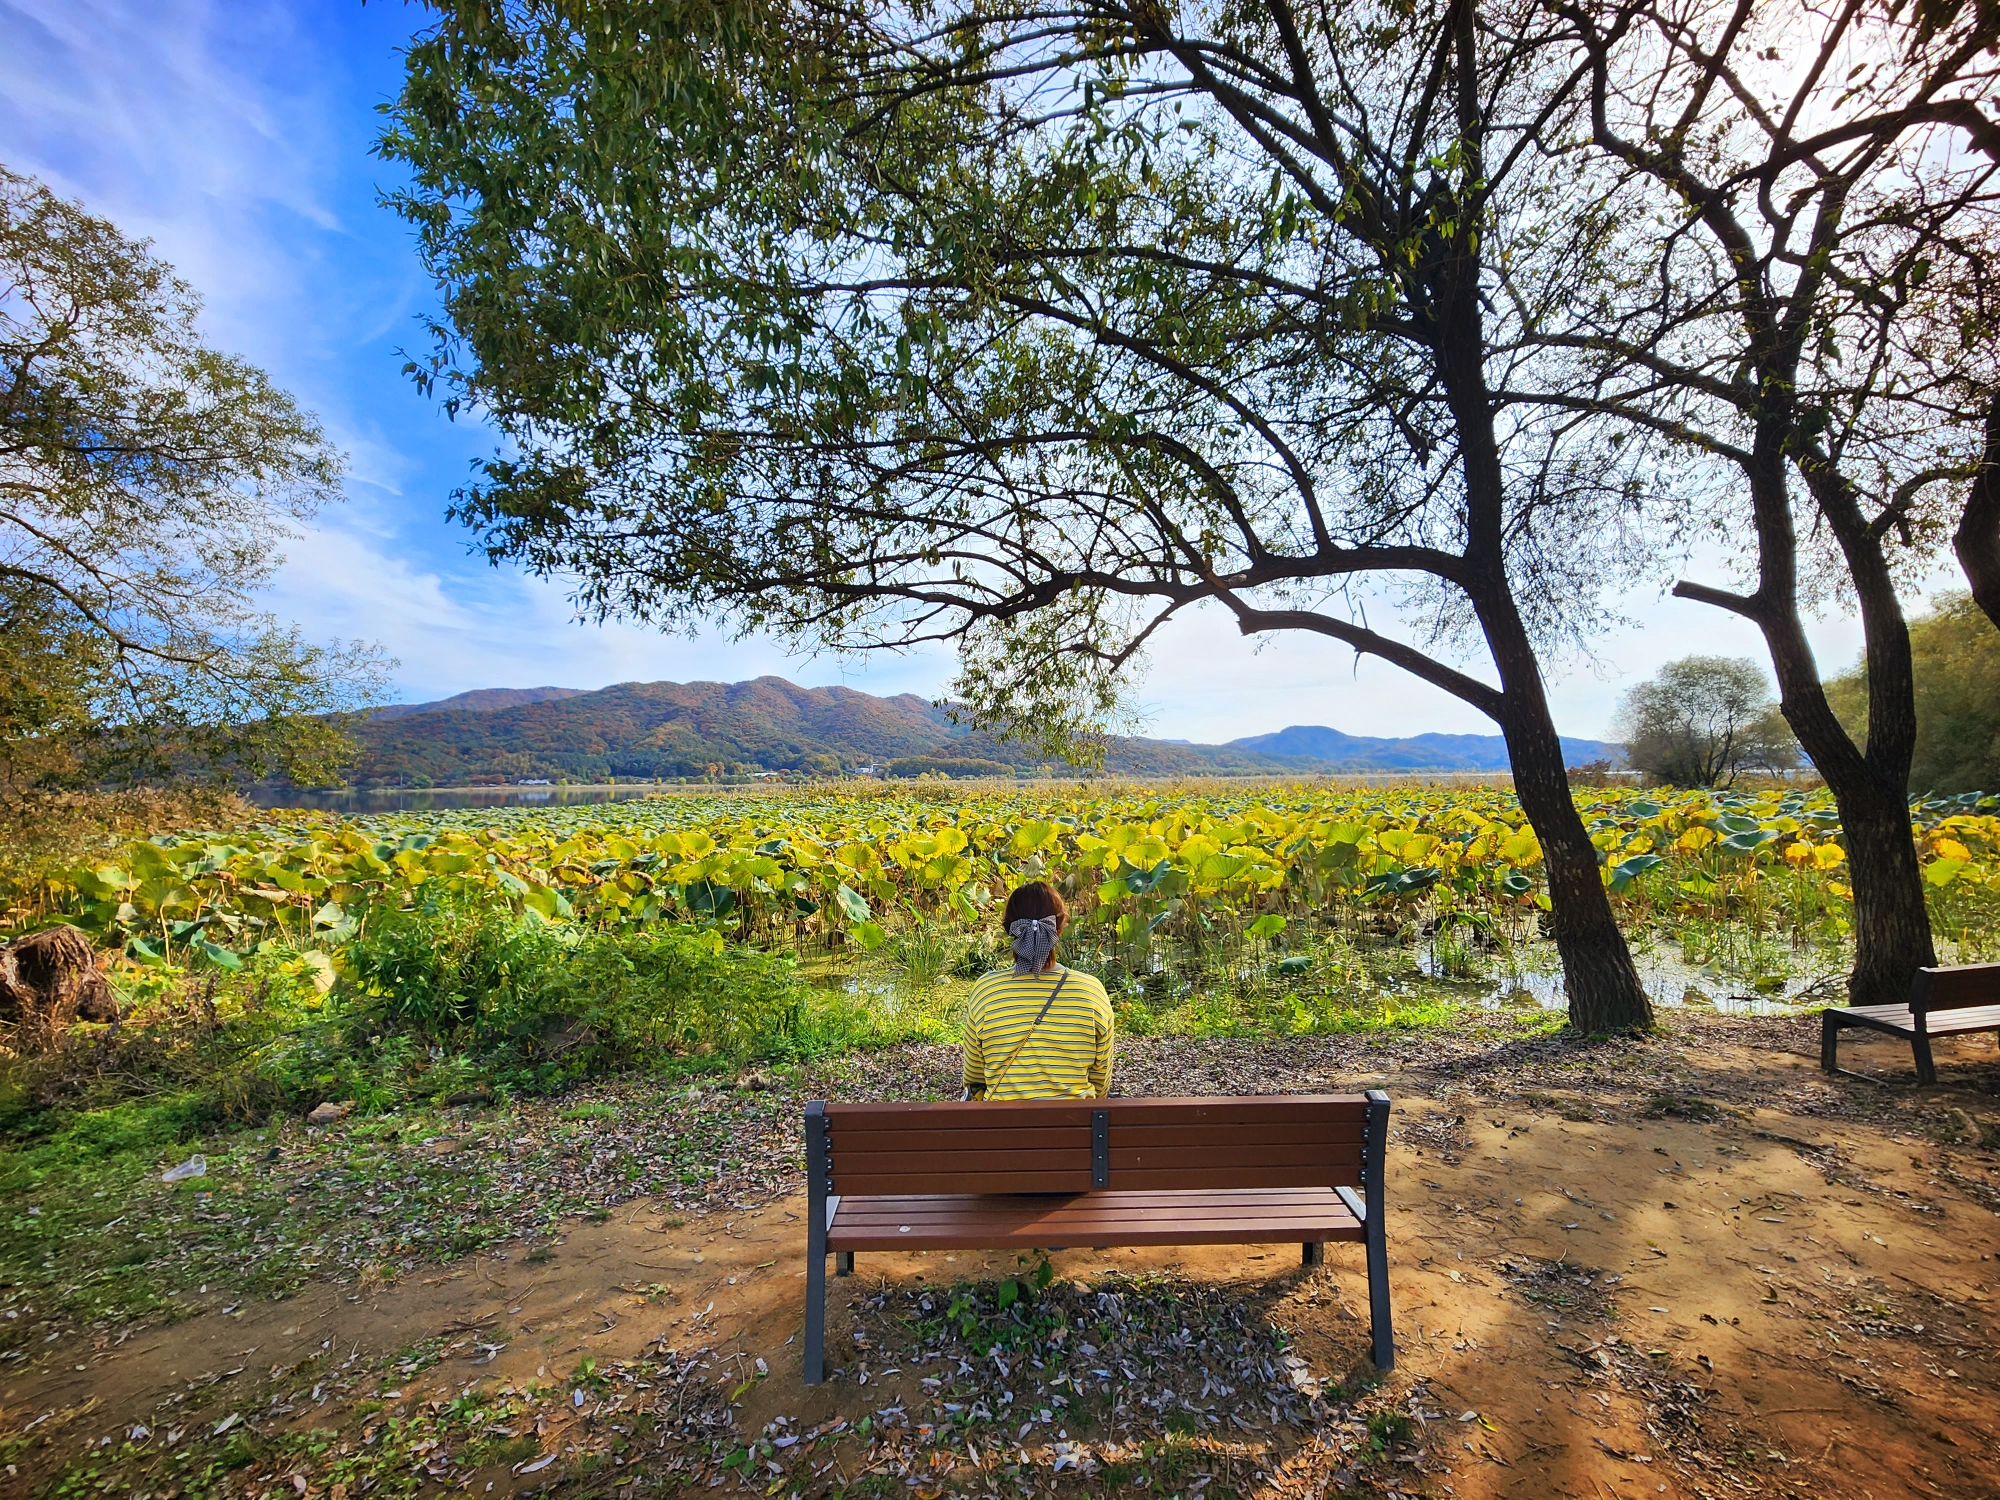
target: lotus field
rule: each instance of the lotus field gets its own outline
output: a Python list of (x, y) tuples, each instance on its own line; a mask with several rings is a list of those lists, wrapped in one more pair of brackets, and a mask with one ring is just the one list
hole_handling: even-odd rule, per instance
[[(1210, 788), (1057, 794), (920, 787), (744, 796), (675, 796), (560, 810), (481, 810), (339, 819), (303, 813), (222, 837), (141, 840), (36, 889), (27, 916), (72, 920), (138, 964), (237, 969), (250, 955), (285, 949), (337, 969), (340, 952), (386, 910), (442, 899), (510, 907), (526, 921), (601, 930), (670, 923), (738, 941), (932, 978), (992, 961), (998, 900), (1022, 878), (1052, 878), (1072, 903), (1071, 954), (1138, 992), (1170, 968), (1240, 977), (1249, 968), (1282, 982), (1337, 977), (1356, 940), (1423, 951), (1429, 974), (1469, 978), (1533, 951), (1544, 896), (1539, 844), (1510, 792), (1498, 789), (1301, 786), (1217, 791)], [(1687, 960), (1744, 973), (1787, 970), (1786, 951), (1836, 963), (1850, 917), (1841, 826), (1825, 792), (1671, 793), (1578, 790), (1611, 896), (1635, 939), (1677, 941)], [(1987, 952), (2000, 906), (2000, 822), (1994, 797), (1915, 803), (1911, 817), (1941, 942), (1961, 959)]]

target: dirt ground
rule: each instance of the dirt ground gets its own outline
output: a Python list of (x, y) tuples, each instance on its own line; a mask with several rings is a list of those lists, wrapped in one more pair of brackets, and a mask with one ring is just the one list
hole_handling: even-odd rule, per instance
[[(1301, 1268), (1294, 1246), (1056, 1253), (1058, 1277), (1090, 1287), (1153, 1285), (1206, 1295), (1304, 1357), (1312, 1420), (1218, 1423), (1203, 1442), (1220, 1493), (1500, 1496), (2000, 1496), (2000, 1327), (2000, 1057), (1990, 1036), (1939, 1045), (1940, 1087), (1916, 1088), (1906, 1052), (1887, 1039), (1843, 1043), (1844, 1078), (1819, 1075), (1811, 1026), (1711, 1019), (1662, 1041), (1478, 1059), (1407, 1053), (1360, 1056), (1335, 1038), (1278, 1049), (1219, 1043), (1171, 1059), (1183, 1080), (1208, 1057), (1238, 1090), (1386, 1086), (1396, 1098), (1387, 1187), (1398, 1368), (1378, 1385), (1367, 1366), (1366, 1288), (1358, 1246), (1330, 1246), (1324, 1268)], [(1201, 1493), (1184, 1451), (1170, 1472), (1145, 1432), (1056, 1415), (967, 1448), (920, 1418), (986, 1377), (962, 1364), (901, 1365), (892, 1313), (935, 1288), (1014, 1274), (1012, 1255), (862, 1255), (855, 1278), (835, 1281), (827, 1385), (800, 1383), (804, 1200), (796, 1194), (690, 1217), (653, 1198), (623, 1203), (605, 1223), (572, 1223), (554, 1249), (473, 1257), (374, 1286), (318, 1284), (284, 1302), (250, 1302), (126, 1339), (57, 1340), (0, 1373), (7, 1492), (81, 1487), (95, 1462), (110, 1493), (282, 1493), (349, 1500), (346, 1484), (296, 1442), (277, 1459), (170, 1472), (146, 1459), (172, 1434), (368, 1432), (479, 1391), (555, 1390), (515, 1425), (488, 1424), (520, 1447), (448, 1468), (414, 1457), (415, 1485), (474, 1494), (636, 1492), (650, 1462), (635, 1450), (603, 1469), (577, 1463), (624, 1408), (574, 1373), (699, 1348), (729, 1431), (714, 1450), (777, 1435), (758, 1493), (823, 1494), (876, 1477), (878, 1491), (934, 1496), (1042, 1487)], [(681, 1481), (738, 1492), (748, 1465), (686, 1469)], [(1147, 1055), (1135, 1050), (1122, 1091), (1150, 1093)], [(1409, 1434), (1375, 1423), (1376, 1412), (1408, 1417)]]

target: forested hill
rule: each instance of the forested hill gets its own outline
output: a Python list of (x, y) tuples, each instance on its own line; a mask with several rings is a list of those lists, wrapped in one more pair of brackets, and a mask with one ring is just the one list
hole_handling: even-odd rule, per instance
[[(745, 683), (625, 683), (589, 693), (558, 689), (483, 690), (433, 704), (405, 705), (375, 713), (354, 731), (364, 749), (349, 778), (358, 785), (460, 785), (532, 779), (583, 781), (695, 778), (770, 769), (834, 775), (870, 765), (891, 774), (1002, 774), (1039, 763), (1030, 752), (954, 725), (946, 713), (915, 694), (883, 698), (843, 687), (803, 688), (772, 676)], [(1407, 740), (1370, 739), (1319, 728), (1296, 728), (1228, 745), (1200, 745), (1144, 739), (1116, 739), (1107, 757), (1107, 770), (1134, 775), (1296, 773), (1335, 770), (1504, 770), (1505, 750), (1498, 736), (1420, 736)], [(1574, 762), (1616, 757), (1616, 748), (1589, 741), (1565, 741)]]
[(458, 710), (486, 711), (514, 707), (584, 695), (584, 690), (547, 686), (523, 689), (481, 689), (464, 692), (442, 700), (419, 704), (401, 704), (384, 707), (374, 711), (375, 718), (393, 718), (415, 713)]

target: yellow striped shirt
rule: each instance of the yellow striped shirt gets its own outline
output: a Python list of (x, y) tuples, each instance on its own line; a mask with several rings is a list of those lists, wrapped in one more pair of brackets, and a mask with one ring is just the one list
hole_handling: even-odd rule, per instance
[[(1016, 975), (1011, 970), (989, 973), (975, 985), (969, 1004), (964, 1046), (964, 1085), (994, 1101), (1043, 1098), (1088, 1098), (1108, 1095), (1113, 1053), (1113, 1017), (1108, 997), (1099, 979), (1079, 971), (1058, 968), (1032, 976)], [(1034, 1022), (1060, 979), (1062, 987), (1038, 1026)], [(989, 1074), (998, 1074), (998, 1082), (989, 1083)]]

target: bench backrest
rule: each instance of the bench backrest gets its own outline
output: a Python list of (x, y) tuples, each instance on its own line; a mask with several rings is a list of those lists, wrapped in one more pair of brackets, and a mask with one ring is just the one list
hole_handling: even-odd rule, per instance
[(818, 1133), (826, 1171), (823, 1190), (835, 1195), (983, 1193), (1077, 1193), (1093, 1190), (1176, 1190), (1244, 1188), (1367, 1187), (1371, 1163), (1378, 1179), (1389, 1104), (1387, 1095), (1373, 1090), (1369, 1095), (1277, 1096), (924, 1103), (812, 1103), (807, 1110), (808, 1155)]
[(2000, 1005), (2000, 963), (1920, 968), (1913, 982), (1909, 1009), (1914, 1013), (1930, 1012), (1964, 1008)]

